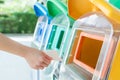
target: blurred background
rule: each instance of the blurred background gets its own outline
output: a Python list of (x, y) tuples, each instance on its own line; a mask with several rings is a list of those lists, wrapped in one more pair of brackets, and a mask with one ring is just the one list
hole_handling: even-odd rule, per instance
[(33, 8), (33, 4), (37, 1), (35, 0), (0, 0), (0, 32), (5, 33), (20, 33), (24, 34), (28, 33), (29, 34), (34, 32), (34, 30), (37, 18), (34, 13)]
[[(36, 1), (46, 2), (46, 0), (0, 0), (0, 33), (2, 33), (8, 37), (24, 45), (29, 46), (31, 47), (31, 43), (33, 35), (37, 20), (38, 17), (36, 16), (34, 12), (33, 5), (34, 5)], [(2, 51), (0, 51), (0, 80), (33, 80), (34, 75), (33, 71), (24, 59), (18, 56), (10, 54), (6, 52)], [(67, 3), (67, 0), (61, 0), (65, 3)]]
[[(32, 36), (36, 24), (37, 18), (35, 15), (33, 8), (33, 6), (36, 1), (37, 0), (0, 0), (0, 32), (4, 34), (8, 37), (14, 40), (19, 42), (24, 45), (31, 46)], [(2, 51), (0, 51), (0, 80), (32, 80), (33, 74), (32, 75), (32, 70), (24, 59), (18, 56), (10, 54), (6, 52)]]

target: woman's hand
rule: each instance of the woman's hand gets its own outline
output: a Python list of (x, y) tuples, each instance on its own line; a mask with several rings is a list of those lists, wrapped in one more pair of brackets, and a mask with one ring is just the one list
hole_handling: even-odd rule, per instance
[(52, 58), (47, 55), (42, 51), (32, 48), (30, 49), (28, 49), (28, 51), (25, 56), (26, 57), (24, 57), (31, 67), (35, 69), (43, 69), (49, 65), (52, 59)]

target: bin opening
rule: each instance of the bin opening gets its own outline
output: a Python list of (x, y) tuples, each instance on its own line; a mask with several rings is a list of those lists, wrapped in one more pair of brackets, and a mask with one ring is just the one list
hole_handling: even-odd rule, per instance
[(103, 42), (104, 38), (105, 37), (96, 35), (83, 32), (81, 32), (78, 42), (77, 47), (75, 53), (74, 59), (73, 62), (80, 66), (81, 66), (90, 72), (93, 73), (96, 66), (97, 62), (100, 52)]

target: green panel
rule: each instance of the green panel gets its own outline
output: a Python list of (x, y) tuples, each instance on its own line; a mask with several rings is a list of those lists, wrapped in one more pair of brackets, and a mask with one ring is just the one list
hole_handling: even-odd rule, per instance
[(52, 30), (50, 34), (49, 41), (48, 39), (47, 49), (51, 49), (52, 44), (56, 33), (57, 26), (53, 25)]
[(63, 3), (61, 2), (63, 1), (57, 0), (48, 0), (47, 2), (47, 6), (49, 14), (54, 17), (59, 14), (62, 13), (67, 14), (67, 6)]
[(109, 0), (110, 3), (116, 7), (120, 9), (120, 0)]
[(62, 41), (64, 35), (64, 31), (61, 31), (57, 44), (56, 48), (60, 49), (60, 48)]

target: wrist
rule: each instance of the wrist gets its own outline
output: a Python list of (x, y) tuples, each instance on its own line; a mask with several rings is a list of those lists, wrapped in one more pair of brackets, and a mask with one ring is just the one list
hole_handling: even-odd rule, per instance
[(18, 49), (21, 51), (18, 52), (19, 56), (23, 57), (24, 59), (28, 54), (29, 52), (30, 54), (30, 49), (29, 48), (31, 47), (24, 46), (20, 46), (22, 47)]

